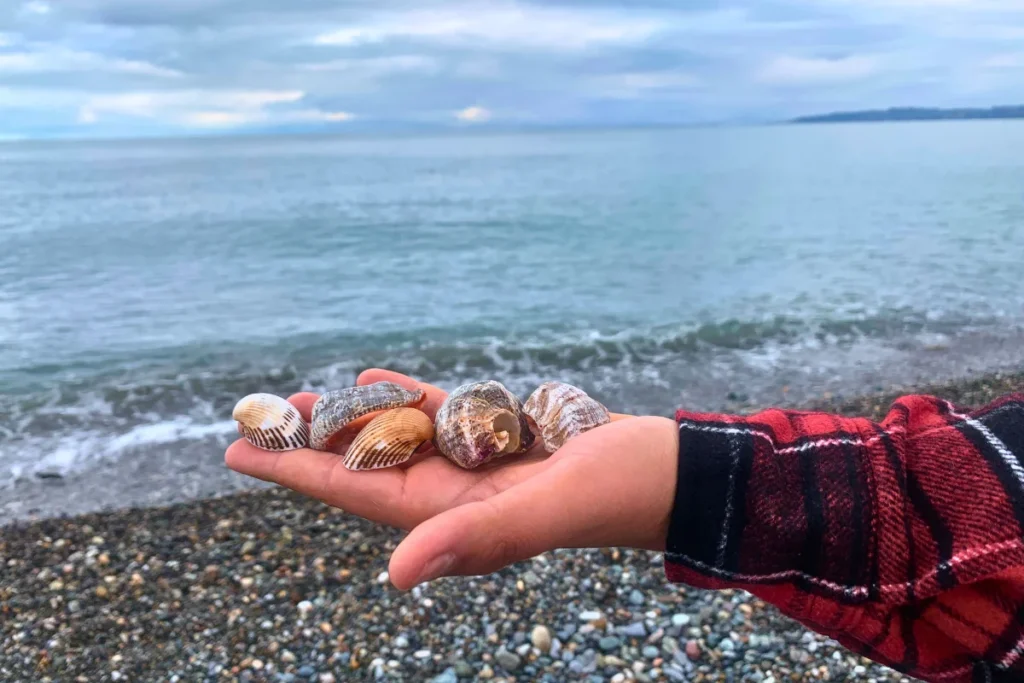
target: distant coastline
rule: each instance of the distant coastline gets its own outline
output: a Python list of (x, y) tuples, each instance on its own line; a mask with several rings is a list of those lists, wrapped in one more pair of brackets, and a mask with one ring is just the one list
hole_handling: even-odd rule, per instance
[(799, 117), (789, 120), (788, 123), (824, 123), (902, 121), (957, 120), (1002, 119), (1024, 119), (1024, 105), (1011, 105), (986, 108), (936, 108), (908, 107), (832, 113)]

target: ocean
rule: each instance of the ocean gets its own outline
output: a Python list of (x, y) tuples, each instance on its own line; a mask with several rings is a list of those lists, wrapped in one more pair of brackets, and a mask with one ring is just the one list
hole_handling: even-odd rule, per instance
[[(1024, 122), (1018, 121), (962, 122), (571, 131), (421, 136), (230, 138), (0, 144), (0, 489), (11, 507), (30, 486), (104, 471), (107, 500), (147, 500), (154, 481), (177, 496), (204, 495), (223, 487), (223, 448), (234, 436), (230, 407), (245, 393), (343, 388), (365, 367), (388, 367), (451, 388), (467, 380), (498, 378), (524, 397), (541, 381), (558, 378), (579, 384), (619, 412), (671, 415), (675, 408), (718, 409), (739, 402), (793, 404), (828, 392), (852, 394), (898, 383), (935, 380), (1020, 364), (1024, 356), (1024, 290), (1021, 286), (1024, 217)], [(193, 485), (181, 486), (180, 472), (191, 472)]]

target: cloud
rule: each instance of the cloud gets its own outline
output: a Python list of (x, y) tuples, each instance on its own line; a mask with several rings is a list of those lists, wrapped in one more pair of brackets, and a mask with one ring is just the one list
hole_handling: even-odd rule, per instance
[(487, 109), (479, 106), (471, 106), (460, 110), (455, 113), (456, 119), (462, 122), (471, 123), (482, 123), (490, 120), (492, 116), (491, 112)]
[(179, 78), (183, 76), (182, 72), (143, 61), (106, 57), (92, 52), (71, 50), (58, 47), (45, 47), (37, 51), (0, 53), (0, 76), (7, 74), (16, 74), (109, 71), (126, 74), (132, 74), (162, 78)]
[(79, 109), (77, 119), (80, 124), (93, 125), (108, 117), (122, 117), (151, 119), (179, 126), (199, 128), (230, 128), (254, 124), (310, 122), (345, 122), (354, 118), (352, 113), (340, 111), (328, 111), (308, 107), (292, 108), (280, 106), (300, 103), (306, 97), (302, 91), (194, 91), (138, 92), (90, 97)]
[(1018, 103), (1023, 66), (1024, 0), (732, 0), (725, 5), (714, 0), (437, 0), (426, 5), (418, 0), (287, 0), (177, 0), (156, 3), (139, 0), (12, 0), (0, 5), (0, 136), (176, 134), (190, 130), (228, 131), (247, 127), (312, 127), (355, 120), (361, 128), (385, 125), (597, 124), (772, 120), (821, 111), (905, 105), (964, 106)]
[(40, 0), (31, 0), (22, 4), (21, 11), (26, 14), (45, 15), (49, 14), (52, 10), (51, 6), (47, 3)]
[(877, 58), (866, 56), (852, 56), (836, 59), (781, 56), (769, 61), (758, 70), (756, 78), (759, 82), (773, 85), (792, 86), (825, 85), (845, 83), (864, 79), (877, 72), (879, 65)]
[(408, 72), (433, 72), (439, 68), (438, 59), (422, 55), (395, 55), (381, 57), (336, 59), (323, 62), (315, 62), (301, 65), (301, 68), (312, 71), (348, 72), (362, 76), (380, 76), (390, 74)]
[(474, 45), (495, 48), (528, 48), (561, 51), (579, 50), (606, 44), (637, 43), (650, 37), (666, 26), (653, 18), (631, 17), (627, 14), (613, 14), (525, 4), (507, 4), (452, 8), (391, 14), (375, 18), (364, 24), (344, 27), (315, 36), (313, 43), (328, 46), (355, 46), (379, 43), (397, 39), (414, 39), (448, 45)]

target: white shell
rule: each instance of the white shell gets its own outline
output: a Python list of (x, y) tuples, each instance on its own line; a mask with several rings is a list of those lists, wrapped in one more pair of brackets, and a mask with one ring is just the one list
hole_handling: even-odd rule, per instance
[(260, 393), (249, 395), (241, 399), (233, 409), (232, 416), (239, 424), (239, 430), (248, 442), (261, 449), (271, 451), (287, 451), (306, 447), (309, 442), (309, 428), (296, 408), (285, 399), (271, 394)]
[(548, 382), (537, 388), (524, 405), (524, 412), (541, 428), (545, 450), (553, 454), (570, 439), (589, 430), (610, 422), (610, 415), (607, 409), (580, 389), (571, 385), (559, 382)]

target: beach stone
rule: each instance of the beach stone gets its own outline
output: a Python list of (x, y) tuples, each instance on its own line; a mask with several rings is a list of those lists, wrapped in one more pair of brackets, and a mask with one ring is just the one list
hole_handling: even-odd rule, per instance
[(513, 672), (517, 670), (521, 664), (521, 660), (519, 656), (500, 648), (494, 656), (495, 661), (506, 671)]
[(445, 671), (431, 679), (433, 683), (458, 683), (458, 677), (455, 669), (449, 666)]
[(699, 643), (694, 640), (688, 640), (685, 646), (685, 653), (691, 660), (695, 660), (701, 657), (701, 649)]
[(602, 612), (594, 610), (588, 610), (590, 611), (579, 612), (579, 619), (582, 621), (594, 621), (599, 619), (604, 616)]
[(464, 660), (460, 660), (455, 663), (454, 670), (457, 676), (464, 678), (474, 677), (475, 673), (475, 670), (469, 663)]
[(392, 647), (399, 649), (404, 649), (408, 648), (410, 644), (408, 638), (403, 635), (400, 635), (392, 640)]
[(690, 615), (679, 613), (675, 614), (671, 617), (671, 622), (673, 626), (680, 627), (684, 627), (690, 624), (691, 620)]
[(304, 665), (298, 669), (297, 674), (302, 677), (308, 678), (314, 675), (316, 671), (313, 667), (308, 665)]
[(536, 625), (531, 633), (531, 644), (543, 653), (551, 652), (552, 644), (552, 639), (550, 630), (546, 626), (540, 625)]
[(618, 629), (619, 634), (626, 637), (645, 637), (647, 633), (645, 625), (641, 622), (635, 622), (633, 623)]
[(608, 652), (613, 651), (620, 647), (621, 642), (620, 639), (614, 636), (605, 636), (600, 639), (598, 644), (602, 651)]
[(629, 602), (634, 605), (637, 606), (643, 605), (645, 601), (645, 597), (641, 591), (635, 589), (631, 591), (629, 598)]
[(534, 572), (532, 570), (528, 570), (523, 574), (522, 578), (525, 584), (533, 588), (539, 587), (543, 584), (543, 580)]
[(494, 671), (489, 665), (485, 664), (482, 668), (478, 675), (479, 678), (484, 679), (490, 679), (494, 677)]
[(661, 652), (657, 647), (651, 646), (645, 646), (642, 651), (643, 656), (648, 659), (654, 659), (660, 656)]

